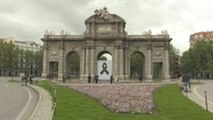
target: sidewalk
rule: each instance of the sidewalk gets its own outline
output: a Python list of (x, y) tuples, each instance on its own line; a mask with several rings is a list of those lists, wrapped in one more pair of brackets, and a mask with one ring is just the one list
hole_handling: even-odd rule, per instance
[[(206, 106), (205, 97), (202, 97), (202, 96), (198, 94), (197, 89), (200, 85), (193, 85), (191, 88), (192, 92), (191, 90), (191, 93), (187, 93), (187, 97), (199, 105), (204, 109), (206, 110)], [(208, 110), (209, 112), (213, 112), (213, 101), (210, 101), (210, 99), (208, 99)], [(186, 95), (184, 92), (183, 94), (186, 96)]]
[(39, 100), (37, 105), (34, 111), (30, 117), (29, 120), (51, 120), (52, 118), (53, 113), (52, 106), (52, 102), (51, 98), (52, 99), (49, 93), (47, 92), (49, 91), (47, 91), (42, 88), (38, 86), (29, 85), (31, 86), (29, 87), (31, 87), (37, 91), (38, 91), (39, 95)]

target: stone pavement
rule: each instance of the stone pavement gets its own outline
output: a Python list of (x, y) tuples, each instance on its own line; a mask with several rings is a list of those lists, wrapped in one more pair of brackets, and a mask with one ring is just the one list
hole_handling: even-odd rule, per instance
[(39, 95), (39, 100), (37, 105), (34, 111), (30, 117), (29, 120), (51, 120), (52, 118), (53, 113), (52, 106), (53, 106), (52, 102), (51, 98), (52, 99), (49, 93), (49, 92), (38, 86), (28, 85), (31, 87), (37, 91), (38, 91)]
[[(183, 93), (183, 94), (193, 101), (199, 105), (204, 109), (206, 110), (206, 105), (204, 91), (202, 95), (198, 92), (198, 88), (201, 86), (202, 86), (202, 84), (200, 85), (192, 85), (191, 89), (191, 93), (186, 93), (188, 94)], [(213, 100), (212, 98), (207, 96), (208, 104), (208, 110), (209, 112), (213, 112)]]

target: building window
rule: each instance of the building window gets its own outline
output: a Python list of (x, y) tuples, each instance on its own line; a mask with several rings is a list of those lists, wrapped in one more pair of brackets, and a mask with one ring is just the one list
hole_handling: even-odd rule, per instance
[(206, 37), (210, 37), (210, 34), (206, 34)]
[(199, 34), (199, 38), (203, 38), (203, 34)]

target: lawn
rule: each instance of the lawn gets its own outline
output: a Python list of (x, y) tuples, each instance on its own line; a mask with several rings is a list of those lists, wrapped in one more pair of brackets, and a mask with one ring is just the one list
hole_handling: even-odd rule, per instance
[[(89, 97), (79, 93), (67, 87), (61, 86), (57, 86), (57, 90), (56, 101), (57, 105), (56, 112), (56, 116), (53, 117), (53, 120), (200, 120), (198, 119), (205, 120), (212, 120), (213, 118), (213, 114), (206, 111), (199, 106), (194, 103), (184, 96), (182, 94), (179, 90), (177, 85), (175, 84), (169, 84), (171, 85), (166, 85), (155, 91), (154, 96), (154, 100), (156, 107), (156, 111), (152, 114), (151, 115), (147, 114), (120, 114), (111, 112), (98, 102), (93, 99)], [(49, 89), (48, 85), (49, 81), (45, 81), (40, 84), (40, 85), (48, 90), (50, 90)]]

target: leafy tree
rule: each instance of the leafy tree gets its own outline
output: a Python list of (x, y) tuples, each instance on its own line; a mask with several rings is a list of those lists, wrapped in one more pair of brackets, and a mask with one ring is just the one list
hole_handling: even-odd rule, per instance
[(19, 51), (18, 47), (15, 46), (12, 42), (12, 41), (8, 43), (7, 42), (3, 42), (2, 47), (1, 51), (2, 50), (1, 56), (2, 54), (2, 62), (1, 60), (2, 67), (6, 73), (7, 71), (9, 75), (12, 75), (14, 71), (13, 71), (15, 67), (16, 67), (18, 63), (17, 64), (18, 56), (18, 51)]
[(67, 58), (67, 59), (68, 75), (67, 73), (68, 77), (70, 74), (74, 74), (75, 72), (76, 76), (79, 72), (80, 70), (80, 55), (79, 57), (78, 53), (74, 52), (72, 53), (70, 53)]
[(33, 74), (29, 72), (33, 69), (34, 59), (34, 52), (29, 50), (25, 50), (27, 51), (24, 51), (24, 55), (25, 65), (25, 73), (28, 74)]
[(35, 65), (35, 69), (39, 71), (41, 74), (43, 63), (43, 50), (42, 49), (38, 51), (36, 51), (34, 55), (36, 55), (34, 57)]
[(210, 77), (209, 74), (213, 74), (213, 49), (212, 42), (199, 41), (194, 47), (189, 49), (188, 51), (184, 52), (182, 57), (181, 60), (181, 71), (184, 73), (190, 73), (194, 76), (192, 77), (199, 76), (204, 78), (208, 78)]
[(172, 78), (174, 78), (179, 74), (180, 74), (179, 66), (179, 62), (178, 64), (180, 56), (179, 55), (179, 50), (174, 47), (174, 46), (170, 44), (169, 58), (170, 62), (169, 60), (170, 64), (170, 73)]
[(105, 56), (101, 56), (99, 60), (107, 60), (107, 57)]
[(138, 52), (136, 52), (132, 54), (130, 60), (130, 68), (131, 74), (130, 72), (131, 76), (129, 77), (134, 78), (136, 78), (134, 77), (138, 78), (138, 75), (143, 75), (144, 62), (144, 58), (142, 54)]

